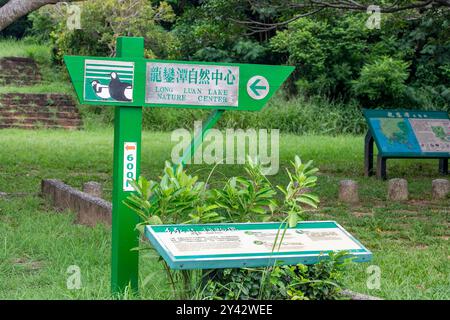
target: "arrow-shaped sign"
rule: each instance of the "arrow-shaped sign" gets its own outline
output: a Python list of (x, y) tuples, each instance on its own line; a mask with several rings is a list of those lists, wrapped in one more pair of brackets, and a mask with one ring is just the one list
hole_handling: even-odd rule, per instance
[(66, 56), (64, 59), (66, 64), (80, 104), (161, 107), (195, 108), (229, 110), (260, 110), (292, 72), (295, 68), (288, 66), (279, 66), (178, 61), (150, 60), (138, 58), (107, 58), (72, 56)]

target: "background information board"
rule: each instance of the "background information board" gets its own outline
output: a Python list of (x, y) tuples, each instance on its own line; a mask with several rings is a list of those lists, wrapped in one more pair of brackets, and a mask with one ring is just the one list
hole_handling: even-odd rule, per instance
[(369, 261), (372, 254), (357, 240), (334, 221), (312, 221), (299, 223), (296, 228), (288, 228), (286, 232), (280, 248), (274, 249), (274, 243), (278, 233), (281, 238), (285, 226), (280, 229), (280, 223), (236, 223), (192, 225), (156, 225), (146, 226), (146, 235), (154, 247), (165, 260), (172, 269), (201, 269), (224, 268), (257, 267), (269, 266), (277, 263), (289, 265), (298, 264), (312, 264), (317, 262), (321, 257), (326, 258), (327, 252), (346, 251), (358, 262)]
[(371, 133), (375, 140), (378, 149), (382, 156), (437, 157), (450, 157), (450, 121), (447, 112), (433, 111), (386, 110), (362, 110), (367, 121)]

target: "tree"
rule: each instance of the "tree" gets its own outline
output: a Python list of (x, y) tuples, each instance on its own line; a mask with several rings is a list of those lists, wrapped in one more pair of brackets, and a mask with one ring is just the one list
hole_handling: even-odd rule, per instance
[(1, 31), (14, 22), (20, 18), (27, 15), (27, 14), (36, 10), (45, 5), (50, 4), (55, 4), (61, 2), (72, 2), (76, 0), (9, 0), (7, 3), (0, 7), (0, 31)]
[[(287, 26), (288, 24), (301, 18), (316, 14), (325, 9), (332, 9), (361, 12), (368, 12), (373, 5), (377, 5), (380, 13), (394, 13), (403, 11), (414, 10), (425, 12), (432, 9), (441, 8), (450, 9), (450, 0), (391, 0), (383, 1), (379, 6), (371, 0), (363, 0), (359, 1), (353, 0), (300, 0), (296, 1), (274, 0), (247, 0), (252, 10), (260, 15), (260, 19), (244, 20), (233, 20), (236, 22), (247, 26), (250, 34), (265, 32), (278, 29)], [(279, 20), (273, 17), (283, 17)], [(272, 21), (267, 22), (267, 18)]]

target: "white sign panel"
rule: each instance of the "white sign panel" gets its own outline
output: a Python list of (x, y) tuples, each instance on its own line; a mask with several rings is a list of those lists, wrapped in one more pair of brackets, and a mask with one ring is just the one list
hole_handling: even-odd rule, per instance
[(365, 248), (352, 236), (339, 225), (333, 221), (319, 221), (315, 222), (302, 222), (295, 228), (287, 228), (281, 243), (280, 242), (284, 229), (279, 223), (264, 223), (193, 225), (163, 225), (146, 227), (146, 235), (153, 245), (164, 258), (172, 268), (180, 269), (185, 268), (196, 268), (200, 269), (254, 266), (267, 266), (276, 261), (282, 261), (286, 264), (309, 264), (317, 262), (320, 257), (330, 252), (345, 251), (356, 257), (356, 261), (370, 261), (371, 253)]
[(239, 82), (239, 67), (233, 66), (200, 65), (188, 64), (153, 62), (147, 62), (146, 103), (182, 105), (233, 106), (238, 107)]
[(130, 180), (136, 180), (136, 172), (137, 142), (124, 142), (124, 160), (123, 183), (123, 191), (134, 191), (134, 189), (130, 183)]
[[(252, 231), (232, 230), (208, 232), (208, 231), (177, 234), (175, 233), (165, 233), (159, 234), (160, 240), (174, 256), (185, 256), (211, 254), (235, 254), (264, 253), (271, 254), (278, 230), (273, 230), (256, 230)], [(312, 251), (344, 250), (359, 249), (359, 246), (350, 239), (339, 229), (331, 229), (317, 228), (319, 229), (304, 230), (287, 229), (279, 252), (287, 253), (307, 250)]]

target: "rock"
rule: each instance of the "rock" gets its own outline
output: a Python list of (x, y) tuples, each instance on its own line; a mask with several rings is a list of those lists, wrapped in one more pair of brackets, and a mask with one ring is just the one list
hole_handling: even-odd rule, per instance
[(41, 181), (41, 195), (49, 200), (55, 208), (62, 211), (66, 210), (70, 210), (77, 213), (77, 217), (76, 222), (84, 225), (93, 226), (99, 223), (104, 223), (111, 226), (112, 216), (112, 204), (102, 199), (76, 189), (64, 184), (62, 181), (53, 179), (46, 179)]
[(91, 195), (95, 197), (102, 198), (103, 192), (102, 186), (100, 183), (92, 181), (88, 182), (83, 184), (83, 192), (84, 192)]
[(343, 202), (350, 203), (355, 203), (359, 202), (358, 188), (358, 184), (356, 181), (352, 180), (341, 180), (339, 184), (339, 200)]
[(432, 181), (432, 198), (435, 199), (445, 199), (450, 190), (450, 184), (448, 180), (446, 179), (436, 179)]
[(0, 192), (0, 198), (8, 196), (6, 195), (8, 194), (4, 192)]
[(403, 201), (408, 200), (409, 195), (408, 188), (408, 184), (407, 180), (398, 178), (394, 178), (396, 179), (390, 179), (388, 182), (388, 200), (397, 201)]

